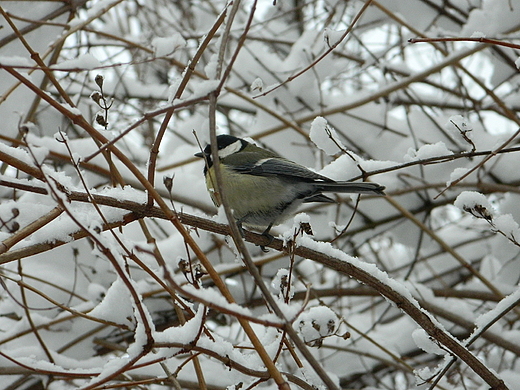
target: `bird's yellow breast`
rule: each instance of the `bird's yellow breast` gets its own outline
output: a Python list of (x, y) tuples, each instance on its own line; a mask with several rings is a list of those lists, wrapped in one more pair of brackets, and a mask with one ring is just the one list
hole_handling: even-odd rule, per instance
[[(281, 212), (276, 209), (285, 207), (287, 202), (294, 200), (289, 195), (287, 187), (280, 181), (270, 177), (265, 177), (239, 173), (234, 172), (230, 169), (221, 164), (222, 178), (225, 196), (234, 216), (237, 220), (253, 226), (263, 226), (271, 223), (262, 221), (274, 218), (274, 213), (278, 214)], [(214, 167), (211, 167), (208, 171), (206, 177), (206, 185), (213, 201), (218, 208), (221, 204), (221, 195), (215, 191), (216, 181)]]

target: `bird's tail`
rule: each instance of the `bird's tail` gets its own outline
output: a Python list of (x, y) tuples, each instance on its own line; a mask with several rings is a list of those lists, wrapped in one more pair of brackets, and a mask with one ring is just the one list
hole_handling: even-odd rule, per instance
[(384, 191), (385, 187), (376, 183), (366, 182), (338, 182), (330, 183), (320, 183), (319, 187), (321, 191), (326, 192), (351, 193), (370, 194), (385, 195)]

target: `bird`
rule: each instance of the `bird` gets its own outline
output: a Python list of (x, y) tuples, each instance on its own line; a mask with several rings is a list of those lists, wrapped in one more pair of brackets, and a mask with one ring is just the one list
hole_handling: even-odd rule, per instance
[[(225, 195), (239, 228), (243, 233), (242, 226), (263, 232), (262, 234), (272, 241), (273, 237), (269, 233), (271, 228), (282, 223), (296, 212), (297, 208), (303, 203), (316, 202), (336, 203), (333, 199), (323, 194), (328, 192), (385, 195), (384, 186), (370, 182), (358, 182), (335, 181), (271, 151), (232, 135), (223, 134), (217, 136), (217, 146)], [(194, 156), (205, 159), (204, 173), (207, 189), (216, 207), (221, 205), (220, 197), (216, 190), (216, 181), (211, 144), (207, 144), (203, 150)]]

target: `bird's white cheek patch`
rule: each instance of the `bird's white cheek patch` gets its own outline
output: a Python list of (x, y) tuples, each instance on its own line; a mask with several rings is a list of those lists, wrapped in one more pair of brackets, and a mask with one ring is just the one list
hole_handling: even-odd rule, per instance
[(218, 156), (222, 159), (237, 152), (241, 150), (243, 144), (239, 141), (237, 141), (233, 143), (218, 151)]

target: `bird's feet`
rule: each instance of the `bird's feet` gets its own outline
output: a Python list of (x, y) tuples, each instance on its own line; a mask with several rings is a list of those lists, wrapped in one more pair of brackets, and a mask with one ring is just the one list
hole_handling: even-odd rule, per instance
[[(272, 226), (272, 224), (271, 224), (260, 234), (268, 240), (267, 244), (261, 245), (262, 244), (257, 244), (264, 253), (268, 253), (268, 249), (265, 248), (273, 242), (274, 238), (269, 232)], [(245, 231), (242, 225), (242, 222), (238, 220), (239, 221), (236, 221), (238, 229), (242, 238), (245, 238)]]
[(273, 242), (274, 238), (269, 232), (272, 226), (272, 224), (271, 223), (261, 235), (268, 239), (268, 241), (266, 245), (259, 245), (260, 249), (265, 253), (269, 252), (268, 251), (265, 247)]

